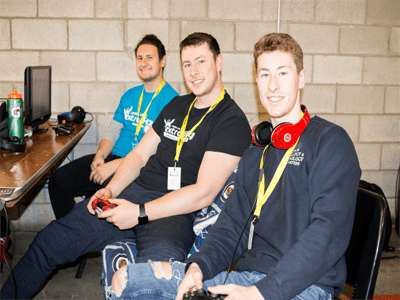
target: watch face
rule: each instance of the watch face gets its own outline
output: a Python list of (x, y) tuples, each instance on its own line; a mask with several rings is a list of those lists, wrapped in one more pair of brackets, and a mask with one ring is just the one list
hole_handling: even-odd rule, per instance
[(143, 225), (148, 223), (148, 217), (146, 216), (142, 217), (139, 217), (138, 219), (138, 223), (139, 225)]

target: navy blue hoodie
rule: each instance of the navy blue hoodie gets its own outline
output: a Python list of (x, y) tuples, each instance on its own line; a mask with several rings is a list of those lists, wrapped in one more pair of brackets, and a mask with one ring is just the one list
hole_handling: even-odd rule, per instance
[[(268, 275), (255, 284), (265, 299), (291, 299), (313, 284), (317, 285), (333, 295), (342, 290), (346, 279), (346, 270), (344, 254), (349, 243), (354, 217), (356, 198), (361, 171), (353, 143), (344, 129), (318, 117), (313, 117), (303, 133), (293, 153), (279, 182), (263, 207), (254, 231), (252, 250), (247, 250), (250, 221), (239, 244), (234, 261), (240, 259), (236, 265), (236, 271), (257, 271)], [(235, 188), (229, 197), (217, 221), (211, 229), (199, 252), (192, 255), (187, 262), (196, 262), (202, 270), (204, 280), (210, 279), (227, 268), (240, 234), (251, 211), (257, 192), (259, 169), (263, 147), (253, 147), (246, 151), (239, 164), (239, 168), (235, 178)], [(286, 151), (270, 146), (267, 151), (264, 166), (266, 188), (271, 180), (279, 163)]]

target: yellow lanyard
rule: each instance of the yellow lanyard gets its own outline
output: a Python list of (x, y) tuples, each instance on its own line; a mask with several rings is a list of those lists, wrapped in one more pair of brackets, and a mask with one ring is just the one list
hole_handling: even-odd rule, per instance
[(186, 127), (188, 122), (189, 115), (192, 108), (197, 99), (197, 96), (191, 104), (188, 111), (187, 115), (184, 120), (181, 127), (179, 137), (177, 142), (175, 160), (174, 158), (176, 168), (176, 164), (179, 160), (180, 153), (183, 146), (183, 144), (186, 139), (200, 124), (208, 113), (212, 111), (224, 98), (225, 94), (225, 89), (224, 87), (220, 95), (216, 101), (210, 106), (208, 110), (198, 123), (188, 132), (185, 134)]
[[(257, 217), (259, 217), (262, 207), (265, 203), (276, 186), (281, 177), (289, 159), (293, 151), (297, 144), (299, 139), (297, 139), (296, 143), (290, 148), (287, 151), (279, 164), (277, 169), (266, 191), (264, 193), (265, 187), (265, 177), (263, 172), (262, 175), (262, 179), (259, 185), (257, 197), (257, 205), (254, 214)], [(267, 145), (264, 150), (263, 153), (260, 164), (260, 172), (262, 171), (263, 165), (264, 154), (269, 145)]]
[[(143, 114), (136, 128), (135, 135), (135, 139), (136, 141), (139, 134), (141, 128), (147, 114), (149, 108), (153, 100), (159, 93), (162, 89), (166, 83), (164, 78), (158, 87), (152, 98)], [(139, 100), (137, 116), (139, 119), (140, 115), (140, 111), (143, 98), (144, 88), (145, 90), (144, 86)]]

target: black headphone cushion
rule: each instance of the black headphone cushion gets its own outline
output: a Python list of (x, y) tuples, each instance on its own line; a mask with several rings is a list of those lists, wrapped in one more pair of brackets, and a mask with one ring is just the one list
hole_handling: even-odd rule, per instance
[(83, 121), (85, 117), (85, 112), (83, 108), (79, 106), (75, 106), (72, 110), (71, 112), (73, 120), (75, 123), (79, 123), (83, 122)]
[(264, 146), (268, 145), (271, 141), (271, 137), (273, 130), (273, 128), (272, 124), (268, 121), (264, 121), (254, 127), (252, 131), (252, 139), (254, 143), (258, 146)]

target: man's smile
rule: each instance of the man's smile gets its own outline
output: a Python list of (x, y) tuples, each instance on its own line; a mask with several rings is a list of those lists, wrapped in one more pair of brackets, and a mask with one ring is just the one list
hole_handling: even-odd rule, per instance
[(199, 79), (192, 81), (192, 84), (195, 86), (197, 86), (201, 84), (204, 80), (200, 79)]
[(285, 97), (281, 96), (273, 96), (271, 97), (267, 97), (268, 100), (274, 102), (281, 100)]

